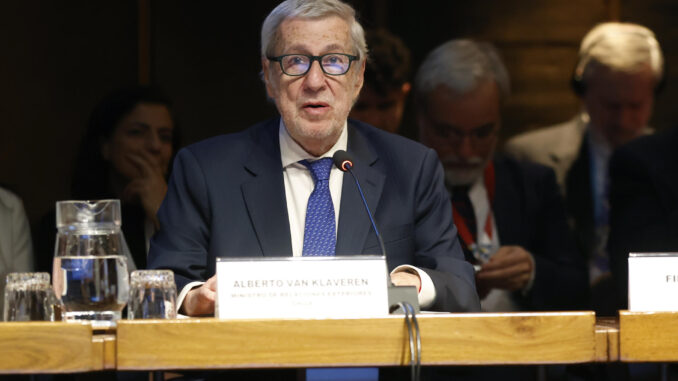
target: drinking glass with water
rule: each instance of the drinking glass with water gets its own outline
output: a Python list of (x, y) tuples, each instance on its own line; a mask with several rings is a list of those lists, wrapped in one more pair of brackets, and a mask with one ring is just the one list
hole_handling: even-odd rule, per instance
[(176, 302), (177, 292), (173, 274), (170, 270), (139, 270), (131, 272), (130, 293), (127, 315), (129, 319), (171, 319), (176, 318)]
[(54, 321), (54, 306), (58, 302), (51, 287), (49, 274), (45, 272), (23, 272), (21, 273), (11, 273), (7, 275), (4, 299), (4, 310), (3, 317), (5, 321)]

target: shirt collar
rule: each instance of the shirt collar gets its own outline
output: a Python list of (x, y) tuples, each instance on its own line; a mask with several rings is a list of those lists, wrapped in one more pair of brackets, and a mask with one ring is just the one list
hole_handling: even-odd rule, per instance
[(279, 136), (282, 167), (285, 168), (302, 160), (309, 160), (313, 161), (325, 157), (332, 157), (335, 152), (339, 150), (347, 150), (347, 122), (345, 122), (340, 135), (337, 141), (333, 147), (325, 153), (319, 157), (314, 157), (303, 149), (289, 134), (281, 117), (280, 119), (279, 130)]

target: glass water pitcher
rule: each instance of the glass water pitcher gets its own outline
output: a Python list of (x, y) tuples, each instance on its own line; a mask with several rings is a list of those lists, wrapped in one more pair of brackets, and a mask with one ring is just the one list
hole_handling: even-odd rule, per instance
[(67, 321), (91, 321), (94, 327), (103, 328), (114, 327), (128, 299), (129, 289), (129, 279), (127, 263), (129, 252), (121, 228), (121, 210), (119, 200), (100, 200), (98, 201), (58, 201), (56, 211), (57, 235), (53, 268), (53, 285), (56, 296), (62, 300), (62, 318)]

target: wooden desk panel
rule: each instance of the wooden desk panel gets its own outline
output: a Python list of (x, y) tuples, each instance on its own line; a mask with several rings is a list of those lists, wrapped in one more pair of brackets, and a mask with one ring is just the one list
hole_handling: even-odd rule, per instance
[(620, 311), (620, 360), (628, 362), (647, 362), (678, 361), (678, 312), (640, 312)]
[(4, 374), (39, 373), (59, 373), (82, 372), (103, 369), (102, 358), (96, 356), (93, 341), (93, 336), (91, 326), (87, 324), (79, 324), (48, 322), (2, 322), (0, 326), (0, 373)]
[(601, 362), (610, 362), (619, 361), (619, 321), (615, 318), (598, 318), (596, 321), (595, 333), (596, 347), (596, 361)]
[[(388, 317), (379, 319), (281, 320), (235, 320), (195, 319), (164, 321), (120, 321), (117, 330), (117, 370), (252, 368), (335, 366), (388, 366), (409, 364), (409, 351), (406, 326), (402, 317)], [(422, 339), (422, 363), (426, 365), (579, 363), (596, 361), (595, 336), (595, 317), (593, 312), (561, 312), (555, 313), (475, 314), (442, 314), (419, 316)]]

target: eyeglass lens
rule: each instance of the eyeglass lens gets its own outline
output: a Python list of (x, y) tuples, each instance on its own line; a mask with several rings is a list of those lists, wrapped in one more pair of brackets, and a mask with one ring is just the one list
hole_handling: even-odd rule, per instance
[[(328, 74), (343, 74), (348, 71), (350, 63), (350, 59), (348, 56), (340, 54), (328, 54), (318, 57), (318, 59), (324, 72)], [(309, 56), (303, 55), (287, 55), (281, 60), (282, 68), (287, 74), (294, 75), (298, 75), (305, 74), (309, 69), (312, 63), (315, 59)]]

